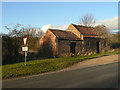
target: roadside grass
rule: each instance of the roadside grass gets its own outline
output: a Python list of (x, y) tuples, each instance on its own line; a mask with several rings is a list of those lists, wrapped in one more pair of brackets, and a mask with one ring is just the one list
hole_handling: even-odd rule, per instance
[(5, 79), (17, 77), (23, 76), (32, 75), (43, 73), (53, 71), (60, 70), (64, 68), (68, 67), (76, 63), (86, 60), (91, 60), (89, 59), (99, 57), (101, 56), (114, 54), (118, 54), (118, 50), (116, 50), (112, 52), (107, 52), (98, 54), (83, 56), (66, 57), (55, 58), (45, 59), (38, 60), (28, 61), (26, 66), (25, 67), (24, 62), (13, 64), (3, 65), (2, 68), (2, 78)]

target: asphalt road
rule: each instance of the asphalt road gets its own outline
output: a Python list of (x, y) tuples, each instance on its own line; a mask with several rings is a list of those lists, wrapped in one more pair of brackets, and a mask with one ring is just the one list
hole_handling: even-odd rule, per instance
[(100, 65), (84, 68), (65, 71), (62, 71), (54, 73), (45, 74), (41, 75), (36, 75), (28, 77), (27, 77), (16, 79), (3, 80), (2, 86), (4, 87), (2, 88), (117, 88), (118, 86), (118, 63), (116, 62), (112, 63), (103, 65)]

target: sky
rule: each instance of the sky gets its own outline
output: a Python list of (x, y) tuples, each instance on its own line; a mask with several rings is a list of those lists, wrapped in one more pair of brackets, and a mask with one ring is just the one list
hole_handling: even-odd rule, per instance
[(118, 16), (118, 3), (116, 2), (2, 2), (2, 21), (3, 33), (7, 33), (8, 31), (3, 27), (7, 25), (9, 26), (10, 24), (11, 26), (18, 23), (23, 25), (25, 26), (30, 25), (33, 27), (41, 28), (43, 31), (47, 31), (43, 29), (45, 29), (48, 27), (52, 27), (67, 28), (67, 26), (73, 23), (74, 23), (78, 22), (80, 17), (81, 17), (85, 14), (93, 14), (97, 22), (97, 24), (104, 24), (109, 27), (108, 28), (112, 30), (116, 30), (117, 28), (118, 22), (117, 24)]

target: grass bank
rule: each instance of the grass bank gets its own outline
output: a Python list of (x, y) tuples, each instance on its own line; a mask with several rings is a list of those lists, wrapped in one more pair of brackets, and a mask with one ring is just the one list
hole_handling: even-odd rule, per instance
[(118, 51), (116, 50), (112, 52), (108, 52), (97, 54), (85, 56), (76, 56), (72, 57), (56, 58), (46, 59), (38, 60), (28, 61), (26, 66), (25, 67), (24, 62), (13, 64), (3, 65), (2, 68), (2, 78), (4, 79), (18, 77), (23, 76), (32, 75), (48, 72), (53, 71), (60, 70), (64, 68), (68, 67), (76, 63), (80, 62), (84, 60), (86, 60), (90, 58), (93, 58), (105, 55), (116, 54), (118, 54)]

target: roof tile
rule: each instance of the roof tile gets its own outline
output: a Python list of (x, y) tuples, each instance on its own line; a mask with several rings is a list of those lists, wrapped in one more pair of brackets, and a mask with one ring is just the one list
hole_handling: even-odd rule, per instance
[(88, 27), (79, 25), (75, 25), (73, 24), (79, 31), (80, 32), (84, 35), (87, 35), (96, 36), (94, 35), (98, 36), (99, 34), (99, 33), (95, 31), (93, 27)]
[(80, 38), (73, 33), (68, 31), (66, 31), (55, 29), (49, 29), (57, 38), (67, 40), (82, 40)]

